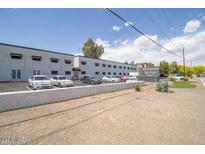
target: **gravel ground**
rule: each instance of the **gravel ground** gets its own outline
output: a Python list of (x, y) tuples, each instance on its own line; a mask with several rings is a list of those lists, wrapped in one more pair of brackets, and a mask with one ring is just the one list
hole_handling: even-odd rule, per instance
[(156, 92), (153, 86), (145, 86), (141, 92), (136, 92), (132, 89), (86, 97), (78, 99), (35, 107), (0, 113), (0, 143), (3, 144), (205, 144), (205, 101), (205, 89), (199, 81), (197, 84), (197, 88), (191, 89), (171, 89), (173, 92), (165, 93)]

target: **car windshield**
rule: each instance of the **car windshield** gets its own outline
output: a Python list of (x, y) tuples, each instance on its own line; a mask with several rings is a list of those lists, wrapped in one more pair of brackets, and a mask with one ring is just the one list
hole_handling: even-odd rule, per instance
[(34, 80), (48, 80), (48, 78), (44, 76), (40, 76), (38, 77), (34, 77)]
[(66, 80), (66, 77), (59, 77), (59, 80)]

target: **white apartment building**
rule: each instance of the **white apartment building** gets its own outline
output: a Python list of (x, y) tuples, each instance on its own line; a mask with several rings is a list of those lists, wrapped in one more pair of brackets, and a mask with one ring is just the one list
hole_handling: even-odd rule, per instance
[(84, 76), (89, 75), (95, 76), (98, 77), (102, 77), (106, 75), (125, 76), (129, 75), (130, 72), (138, 72), (137, 66), (123, 63), (107, 60), (99, 59), (95, 59), (82, 56), (75, 56), (74, 59), (74, 67), (73, 72), (74, 70), (74, 76), (78, 79)]
[(46, 75), (49, 77), (53, 77), (51, 76), (59, 74), (61, 75), (65, 75), (69, 78), (73, 77), (72, 71), (74, 63), (74, 56), (70, 54), (60, 53), (52, 51), (45, 50), (26, 47), (0, 43), (0, 82), (9, 81), (27, 81), (31, 75)]

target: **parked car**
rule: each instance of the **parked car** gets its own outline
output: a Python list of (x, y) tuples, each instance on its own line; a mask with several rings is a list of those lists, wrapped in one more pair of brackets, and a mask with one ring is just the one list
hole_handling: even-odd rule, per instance
[(120, 79), (120, 82), (126, 82), (127, 81), (127, 77), (125, 76), (115, 76)]
[(82, 76), (84, 77), (80, 78), (80, 81), (84, 83), (93, 84), (99, 84), (103, 82), (101, 80), (96, 78), (93, 76)]
[(179, 80), (184, 77), (183, 76), (182, 74), (177, 74), (174, 76), (172, 77), (176, 79), (177, 80)]
[(29, 83), (32, 88), (36, 90), (37, 89), (48, 88), (52, 88), (52, 85), (50, 80), (44, 75), (33, 75), (35, 76), (31, 76), (29, 79)]
[(120, 79), (116, 77), (111, 75), (106, 75), (108, 76), (104, 76), (102, 79), (102, 81), (107, 82), (120, 82), (121, 80)]
[(127, 76), (127, 80), (137, 80), (137, 76), (132, 75), (128, 75), (130, 76)]
[(84, 76), (83, 81), (81, 82), (94, 85), (97, 84), (101, 84), (102, 83), (101, 79), (97, 78), (93, 76)]
[(54, 76), (54, 77), (50, 79), (52, 84), (53, 85), (61, 87), (66, 87), (73, 86), (73, 81), (66, 78), (66, 76), (60, 75), (56, 75), (58, 76)]

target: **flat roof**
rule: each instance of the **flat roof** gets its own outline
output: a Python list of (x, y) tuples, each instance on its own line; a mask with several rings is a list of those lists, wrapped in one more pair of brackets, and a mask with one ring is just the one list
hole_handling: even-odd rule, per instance
[(23, 46), (15, 45), (4, 43), (0, 43), (0, 45), (7, 46), (15, 47), (27, 49), (36, 50), (46, 52), (52, 53), (66, 55), (73, 56), (75, 55), (64, 53), (59, 52), (48, 50), (35, 48), (27, 47)]
[(79, 55), (75, 56), (76, 57), (81, 57), (90, 59), (99, 60), (111, 62), (117, 63), (125, 65), (127, 65), (131, 66), (136, 67), (136, 65), (128, 64), (127, 64), (120, 62), (108, 60), (103, 59), (99, 59), (87, 57)]

